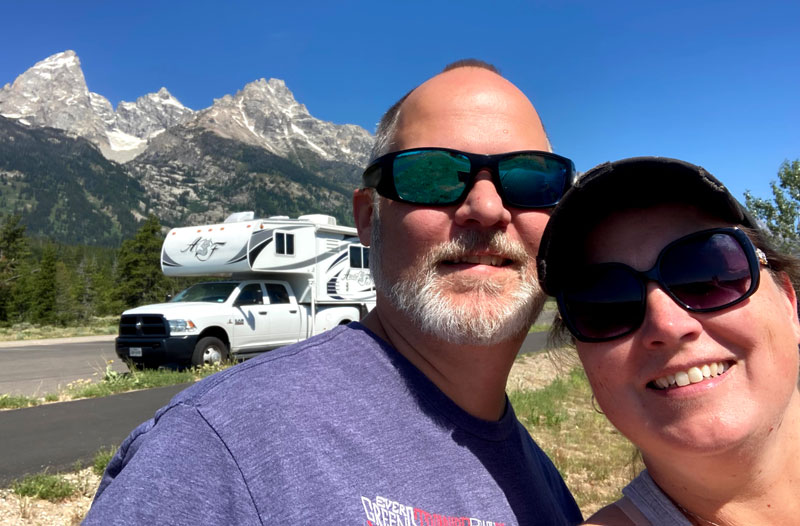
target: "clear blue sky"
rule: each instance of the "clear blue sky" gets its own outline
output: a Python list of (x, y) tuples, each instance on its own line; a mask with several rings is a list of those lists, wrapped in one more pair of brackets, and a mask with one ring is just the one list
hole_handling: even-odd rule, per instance
[(197, 110), (259, 78), (281, 78), (316, 118), (360, 125), (372, 132), (383, 111), (398, 97), (454, 60), (472, 56), (494, 63), (532, 99), (544, 121), (556, 151), (573, 159), (581, 172), (603, 161), (638, 155), (665, 155), (700, 163), (726, 183), (739, 199), (747, 188), (762, 197), (771, 197), (770, 185), (782, 160), (800, 158), (800, 1), (704, 1), (520, 0), (514, 1), (252, 1), (70, 1), (5, 0), (0, 3), (0, 84), (5, 84), (43, 58), (70, 48), (79, 54), (89, 89), (119, 103), (165, 87), (184, 104)]

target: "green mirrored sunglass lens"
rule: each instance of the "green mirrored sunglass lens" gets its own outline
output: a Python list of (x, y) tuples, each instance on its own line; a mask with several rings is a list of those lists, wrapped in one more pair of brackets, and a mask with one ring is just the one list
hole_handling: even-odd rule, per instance
[(561, 164), (549, 159), (527, 156), (523, 156), (500, 162), (499, 168), (501, 184), (507, 199), (512, 203), (530, 206), (545, 205), (553, 204), (560, 199), (565, 185), (566, 171)]
[(393, 170), (395, 187), (400, 198), (414, 202), (427, 204), (450, 203), (458, 199), (464, 190), (466, 183), (465, 176), (469, 174), (471, 164), (467, 158), (441, 151), (422, 151), (398, 155), (393, 164)]

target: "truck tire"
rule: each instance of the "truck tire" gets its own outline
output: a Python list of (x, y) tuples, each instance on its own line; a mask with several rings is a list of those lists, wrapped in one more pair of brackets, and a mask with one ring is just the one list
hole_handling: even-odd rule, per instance
[(192, 366), (201, 366), (205, 364), (209, 364), (214, 365), (228, 361), (228, 350), (224, 342), (217, 338), (208, 336), (202, 338), (197, 342), (192, 357)]

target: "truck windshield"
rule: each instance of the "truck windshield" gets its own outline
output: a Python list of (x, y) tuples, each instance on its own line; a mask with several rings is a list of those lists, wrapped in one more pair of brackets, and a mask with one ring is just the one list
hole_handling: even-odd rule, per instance
[(208, 302), (221, 303), (225, 302), (238, 283), (224, 282), (217, 282), (215, 283), (202, 283), (194, 285), (176, 295), (170, 302)]

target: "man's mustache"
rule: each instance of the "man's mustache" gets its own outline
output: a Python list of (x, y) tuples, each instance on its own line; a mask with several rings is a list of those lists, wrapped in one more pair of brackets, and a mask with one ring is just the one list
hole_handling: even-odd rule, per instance
[(522, 242), (510, 240), (504, 232), (497, 230), (493, 231), (471, 231), (461, 232), (455, 237), (432, 248), (427, 258), (430, 263), (434, 264), (450, 260), (454, 260), (471, 255), (489, 253), (512, 261), (512, 265), (522, 266), (528, 264), (530, 258)]

